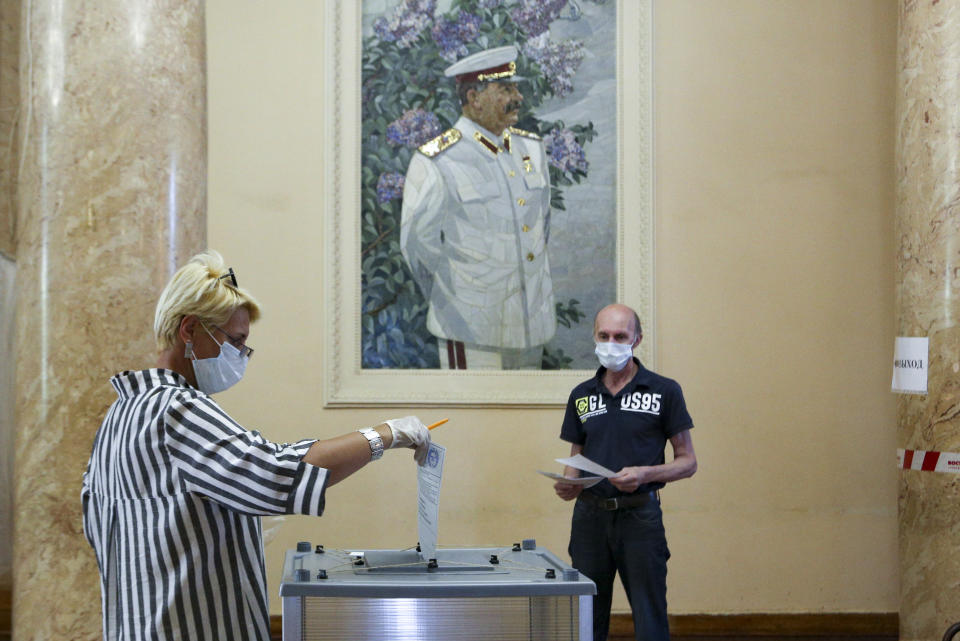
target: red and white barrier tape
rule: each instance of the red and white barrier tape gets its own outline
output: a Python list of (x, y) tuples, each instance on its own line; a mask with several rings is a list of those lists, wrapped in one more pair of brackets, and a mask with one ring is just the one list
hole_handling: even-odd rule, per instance
[(913, 450), (898, 449), (898, 469), (905, 469), (953, 473), (960, 473), (960, 453)]

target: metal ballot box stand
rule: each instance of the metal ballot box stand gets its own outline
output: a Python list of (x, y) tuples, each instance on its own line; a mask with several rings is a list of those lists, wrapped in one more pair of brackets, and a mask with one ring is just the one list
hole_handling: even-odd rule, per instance
[(473, 640), (592, 641), (592, 595), (597, 593), (593, 582), (530, 539), (512, 546), (497, 548), (437, 549), (437, 558), (424, 561), (417, 550), (327, 550), (304, 541), (286, 554), (281, 586), (283, 641)]

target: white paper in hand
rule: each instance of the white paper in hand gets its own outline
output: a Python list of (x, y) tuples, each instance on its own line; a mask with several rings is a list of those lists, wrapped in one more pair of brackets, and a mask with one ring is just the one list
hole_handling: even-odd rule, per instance
[(585, 471), (597, 475), (607, 478), (615, 477), (618, 474), (592, 461), (581, 454), (578, 454), (572, 457), (554, 459), (559, 463)]
[(550, 478), (558, 480), (574, 485), (579, 485), (588, 488), (593, 486), (602, 481), (604, 477), (598, 476), (592, 476), (572, 478), (561, 475), (556, 473), (536, 470), (541, 474)]

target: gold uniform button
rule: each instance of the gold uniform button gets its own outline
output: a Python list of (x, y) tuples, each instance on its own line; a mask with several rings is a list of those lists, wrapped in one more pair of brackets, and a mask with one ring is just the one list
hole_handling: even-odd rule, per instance
[(522, 227), (522, 231), (525, 232), (527, 232), (531, 229), (530, 228), (529, 226), (524, 224)]
[(511, 177), (515, 177), (516, 173), (514, 172), (516, 171), (510, 170), (508, 174), (510, 178)]
[(526, 257), (528, 261), (533, 261), (535, 257), (533, 253), (531, 252), (532, 253), (528, 253)]
[(521, 198), (518, 198), (517, 201), (518, 205), (523, 206), (525, 205), (525, 199)]

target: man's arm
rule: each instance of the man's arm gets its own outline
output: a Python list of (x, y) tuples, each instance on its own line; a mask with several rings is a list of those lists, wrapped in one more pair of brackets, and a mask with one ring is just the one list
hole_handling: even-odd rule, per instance
[[(564, 481), (556, 481), (554, 485), (556, 494), (561, 498), (568, 501), (576, 498), (581, 492), (584, 486), (562, 482)], [(580, 475), (580, 470), (566, 465), (563, 473), (565, 477), (572, 478), (578, 478)], [(582, 452), (583, 446), (579, 444), (571, 444), (570, 456), (572, 457)]]
[(549, 244), (552, 208), (551, 210), (551, 201), (552, 191), (550, 179), (549, 160), (546, 150), (545, 145), (541, 142), (539, 146), (541, 155), (540, 166), (543, 173), (546, 184), (543, 196), (546, 202), (543, 227), (544, 227), (544, 241), (545, 245)]
[(691, 436), (689, 429), (681, 432), (670, 438), (674, 456), (672, 461), (663, 465), (624, 467), (610, 482), (621, 491), (625, 493), (632, 493), (642, 484), (653, 482), (660, 482), (667, 483), (692, 476), (697, 471), (697, 463)]
[(442, 243), (441, 238), (445, 188), (441, 174), (429, 159), (416, 152), (411, 160), (406, 174), (401, 213), (400, 246), (402, 254), (409, 266), (412, 274), (424, 297), (429, 301), (435, 273), (442, 254)]

